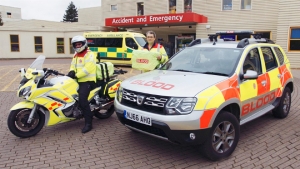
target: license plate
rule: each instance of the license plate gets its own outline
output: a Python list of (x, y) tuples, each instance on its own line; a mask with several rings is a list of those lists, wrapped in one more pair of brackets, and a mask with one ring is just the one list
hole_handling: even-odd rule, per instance
[(141, 115), (137, 113), (129, 112), (125, 110), (124, 111), (124, 116), (126, 119), (134, 121), (140, 123), (151, 126), (152, 125), (151, 118), (152, 117), (146, 117), (148, 116)]

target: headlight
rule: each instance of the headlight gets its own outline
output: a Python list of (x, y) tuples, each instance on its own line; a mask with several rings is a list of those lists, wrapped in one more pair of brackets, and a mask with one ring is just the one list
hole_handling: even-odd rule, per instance
[(188, 114), (192, 112), (196, 104), (197, 100), (196, 98), (171, 98), (168, 102), (166, 106), (166, 113), (170, 115), (179, 114)]
[(31, 86), (27, 86), (29, 87), (26, 87), (20, 90), (19, 95), (19, 97), (24, 96), (24, 97), (28, 94), (31, 89)]
[(123, 88), (121, 86), (118, 88), (117, 95), (117, 100), (121, 103), (123, 95)]

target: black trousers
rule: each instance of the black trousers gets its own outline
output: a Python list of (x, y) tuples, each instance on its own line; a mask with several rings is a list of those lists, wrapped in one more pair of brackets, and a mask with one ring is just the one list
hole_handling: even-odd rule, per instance
[(95, 84), (95, 82), (89, 81), (87, 82), (78, 82), (79, 86), (78, 92), (79, 96), (79, 105), (82, 111), (83, 115), (85, 119), (85, 123), (88, 124), (92, 124), (93, 114), (90, 109), (88, 98), (89, 95), (91, 90), (94, 88)]

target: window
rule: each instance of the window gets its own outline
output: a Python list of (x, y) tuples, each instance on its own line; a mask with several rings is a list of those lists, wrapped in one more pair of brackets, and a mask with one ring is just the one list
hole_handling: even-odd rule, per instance
[(90, 47), (109, 47), (120, 48), (122, 47), (123, 39), (124, 38), (87, 38), (89, 48)]
[(137, 5), (137, 15), (139, 16), (144, 15), (144, 3), (142, 2), (138, 2)]
[(266, 38), (271, 39), (271, 31), (256, 31), (253, 33), (257, 34), (261, 34), (262, 39), (263, 38)]
[(277, 67), (278, 65), (277, 66), (277, 61), (270, 47), (263, 47), (261, 48), (263, 55), (263, 57), (265, 61), (266, 69), (268, 71), (272, 69)]
[(251, 8), (251, 0), (241, 0), (241, 9), (245, 9), (250, 10)]
[(17, 35), (10, 35), (11, 50), (13, 52), (19, 52), (20, 51), (19, 46), (19, 36)]
[(169, 0), (169, 13), (172, 14), (176, 13), (176, 0)]
[(192, 12), (192, 0), (184, 0), (184, 11), (185, 13), (190, 12)]
[(63, 54), (64, 52), (64, 38), (57, 38), (57, 53), (59, 54)]
[(126, 46), (134, 49), (138, 49), (138, 47), (136, 43), (133, 39), (134, 38), (125, 38)]
[(11, 12), (7, 12), (7, 18), (11, 18)]
[(117, 5), (111, 5), (111, 11), (116, 11), (117, 9)]
[(74, 54), (75, 52), (71, 42), (72, 38), (69, 38), (69, 42), (70, 46), (69, 44), (70, 52), (70, 54)]
[(284, 56), (280, 49), (276, 47), (274, 47), (275, 52), (279, 60), (280, 65), (282, 65), (284, 62)]
[(225, 10), (232, 10), (232, 0), (222, 0), (222, 9)]
[(290, 28), (290, 32), (289, 45), (289, 51), (300, 51), (300, 28)]
[(241, 35), (237, 35), (237, 41), (239, 41), (245, 38), (251, 38), (251, 35), (247, 34), (239, 34)]
[(41, 36), (35, 36), (34, 39), (35, 49), (35, 53), (43, 53), (43, 49), (42, 38)]
[(260, 57), (258, 56), (260, 56), (257, 48), (253, 48), (255, 49), (250, 50), (246, 57), (246, 58), (243, 65), (243, 73), (245, 74), (247, 70), (253, 70), (257, 72), (258, 74), (258, 75), (262, 73), (261, 62)]

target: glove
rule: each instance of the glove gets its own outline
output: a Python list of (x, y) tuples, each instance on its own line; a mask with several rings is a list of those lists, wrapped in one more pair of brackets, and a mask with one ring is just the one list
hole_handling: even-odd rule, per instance
[(71, 71), (66, 75), (69, 77), (73, 79), (75, 79), (76, 78), (75, 71), (71, 70), (73, 71)]

